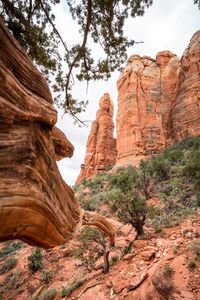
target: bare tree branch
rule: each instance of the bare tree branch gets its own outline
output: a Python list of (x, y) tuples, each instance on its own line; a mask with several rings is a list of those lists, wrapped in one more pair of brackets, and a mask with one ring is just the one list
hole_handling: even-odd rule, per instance
[(42, 9), (44, 12), (49, 22), (52, 26), (54, 31), (57, 35), (62, 43), (62, 44), (65, 49), (67, 53), (69, 52), (64, 41), (61, 36), (59, 32), (55, 26), (55, 25), (52, 21), (48, 13), (43, 4), (42, 0), (38, 0)]

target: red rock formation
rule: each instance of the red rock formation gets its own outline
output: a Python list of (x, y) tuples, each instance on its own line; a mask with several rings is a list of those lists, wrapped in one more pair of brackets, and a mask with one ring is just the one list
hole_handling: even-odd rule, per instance
[(136, 164), (143, 157), (155, 153), (164, 147), (167, 143), (169, 134), (168, 131), (168, 116), (170, 113), (172, 103), (176, 95), (179, 70), (179, 60), (177, 56), (168, 51), (157, 53), (156, 60), (146, 56), (141, 58), (139, 55), (134, 55), (129, 58), (128, 63), (118, 81), (118, 87), (119, 93), (118, 102), (117, 125), (117, 147), (118, 153), (117, 164)]
[(181, 59), (180, 84), (178, 93), (172, 115), (172, 135), (174, 139), (179, 140), (183, 138), (188, 135), (200, 135), (200, 31), (197, 31), (192, 37), (190, 42)]
[(130, 164), (137, 165), (141, 159), (158, 152), (163, 148), (176, 140), (179, 140), (188, 135), (200, 135), (200, 66), (199, 62), (200, 52), (200, 30), (193, 37), (181, 60), (174, 54), (168, 51), (159, 52), (156, 56), (156, 60), (146, 56), (142, 57), (138, 55), (134, 55), (130, 57), (126, 66), (117, 83), (119, 92), (118, 102), (117, 123), (117, 149), (118, 153), (117, 162), (117, 166)]
[(96, 120), (92, 124), (86, 147), (86, 152), (85, 156), (84, 163), (81, 167), (81, 171), (79, 176), (76, 182), (80, 182), (84, 178), (90, 178), (101, 172), (106, 170), (108, 167), (113, 165), (116, 161), (117, 152), (116, 151), (116, 142), (113, 136), (114, 127), (113, 118), (113, 104), (110, 98), (109, 94), (105, 94), (100, 100), (99, 104), (100, 108), (96, 114)]
[(21, 47), (9, 33), (0, 19), (0, 241), (19, 238), (33, 245), (38, 245), (49, 248), (63, 243), (73, 237), (82, 225), (95, 225), (110, 235), (112, 243), (114, 234), (112, 227), (106, 220), (97, 214), (83, 211), (76, 202), (73, 191), (65, 184), (60, 175), (56, 162), (56, 156), (59, 160), (64, 156), (71, 156), (73, 152), (73, 147), (64, 134), (54, 127), (57, 117), (57, 113), (53, 107), (51, 95), (46, 82), (27, 56)]

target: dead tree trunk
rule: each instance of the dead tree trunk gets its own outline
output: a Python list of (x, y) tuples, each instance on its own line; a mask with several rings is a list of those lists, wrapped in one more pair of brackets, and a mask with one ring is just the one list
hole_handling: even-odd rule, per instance
[(73, 152), (73, 147), (63, 134), (55, 128), (57, 113), (52, 104), (52, 98), (47, 83), (17, 42), (9, 33), (0, 19), (0, 241), (17, 238), (25, 241), (30, 244), (48, 248), (61, 244), (72, 238), (83, 223), (95, 225), (105, 231), (113, 242), (114, 232), (111, 226), (103, 217), (83, 211), (76, 202), (73, 191), (68, 187), (62, 179), (56, 163), (56, 158), (60, 159), (65, 156), (71, 156)]

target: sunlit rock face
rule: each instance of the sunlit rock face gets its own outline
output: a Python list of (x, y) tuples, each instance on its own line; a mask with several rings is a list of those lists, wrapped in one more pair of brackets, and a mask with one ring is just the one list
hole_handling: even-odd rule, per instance
[(96, 120), (92, 124), (86, 147), (86, 152), (85, 156), (84, 163), (81, 167), (81, 171), (77, 181), (78, 182), (85, 178), (91, 178), (97, 174), (104, 171), (108, 170), (108, 168), (114, 165), (116, 161), (117, 152), (116, 149), (116, 141), (113, 135), (114, 130), (113, 115), (113, 104), (108, 92), (101, 97), (99, 104), (100, 107), (96, 114)]
[(119, 93), (118, 100), (117, 125), (117, 147), (118, 153), (117, 164), (129, 163), (136, 164), (143, 157), (156, 153), (166, 146), (170, 137), (169, 129), (170, 125), (169, 116), (171, 112), (171, 106), (175, 99), (177, 92), (179, 77), (179, 72), (180, 62), (178, 57), (169, 51), (158, 52), (155, 60), (146, 56), (142, 57), (135, 55), (130, 57), (126, 66), (117, 83)]
[(180, 140), (189, 135), (200, 135), (200, 31), (197, 31), (192, 37), (190, 42), (181, 59), (180, 80), (180, 84), (175, 104), (172, 115), (172, 135), (175, 140)]
[(118, 153), (116, 166), (131, 164), (136, 166), (141, 159), (155, 154), (168, 145), (189, 135), (200, 135), (200, 79), (200, 30), (194, 34), (188, 47), (185, 51), (181, 59), (169, 51), (163, 51), (158, 53), (155, 60), (147, 56), (141, 57), (138, 55), (131, 56), (117, 83), (119, 93), (118, 100), (117, 125), (117, 149)]
[(0, 241), (11, 239), (20, 239), (30, 244), (47, 248), (57, 246), (73, 238), (77, 233), (82, 225), (95, 225), (109, 235), (112, 245), (114, 240), (114, 232), (111, 225), (102, 217), (97, 214), (82, 210), (76, 201), (72, 190), (63, 180), (59, 172), (56, 161), (66, 156), (71, 157), (73, 153), (73, 146), (61, 131), (55, 127), (57, 113), (53, 105), (52, 98), (46, 81), (32, 63), (21, 47), (10, 34), (0, 19)]

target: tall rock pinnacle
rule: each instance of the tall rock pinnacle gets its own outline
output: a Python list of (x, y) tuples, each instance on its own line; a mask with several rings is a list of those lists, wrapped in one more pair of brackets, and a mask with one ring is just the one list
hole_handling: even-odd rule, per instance
[(108, 167), (113, 165), (116, 161), (117, 152), (116, 149), (116, 142), (113, 135), (114, 128), (113, 117), (113, 104), (108, 93), (105, 93), (100, 100), (99, 105), (100, 107), (96, 114), (96, 120), (92, 124), (86, 147), (86, 152), (85, 156), (84, 163), (81, 167), (81, 171), (79, 176), (76, 182), (80, 182), (84, 178), (91, 178), (97, 174), (106, 170)]

